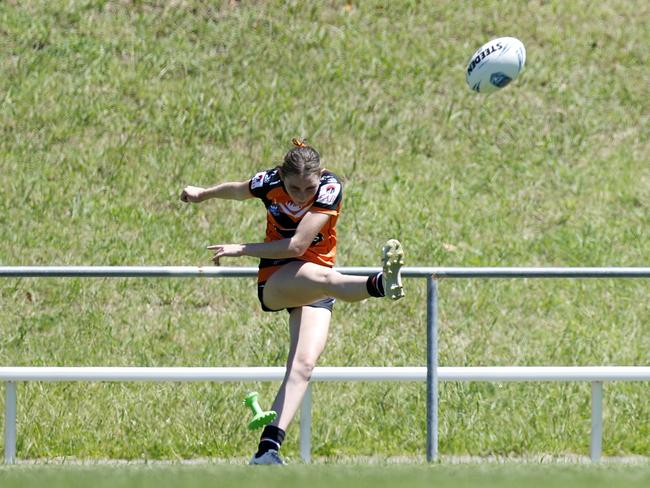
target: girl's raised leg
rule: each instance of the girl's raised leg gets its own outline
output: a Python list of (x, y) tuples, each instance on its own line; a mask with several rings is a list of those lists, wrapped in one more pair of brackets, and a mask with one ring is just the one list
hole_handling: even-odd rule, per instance
[(266, 283), (263, 292), (263, 300), (265, 305), (273, 310), (303, 306), (330, 297), (350, 302), (360, 301), (373, 296), (387, 296), (394, 300), (401, 299), (404, 295), (401, 280), (400, 270), (404, 261), (402, 248), (398, 241), (391, 238), (382, 249), (382, 263), (383, 267), (382, 276), (371, 277), (371, 281), (365, 276), (344, 275), (332, 269), (312, 263), (303, 261), (296, 261), (286, 264), (272, 275)]
[(287, 264), (273, 274), (266, 283), (263, 293), (264, 304), (271, 309), (276, 310), (307, 305), (326, 298), (331, 297), (347, 301), (359, 301), (370, 297), (366, 284), (367, 277), (359, 276), (344, 275), (330, 268), (303, 261), (295, 261)]

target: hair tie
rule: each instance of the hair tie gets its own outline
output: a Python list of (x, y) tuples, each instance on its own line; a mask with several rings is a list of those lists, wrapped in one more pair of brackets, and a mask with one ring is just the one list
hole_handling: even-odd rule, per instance
[(295, 138), (292, 138), (292, 143), (297, 147), (307, 147), (304, 140), (299, 139)]

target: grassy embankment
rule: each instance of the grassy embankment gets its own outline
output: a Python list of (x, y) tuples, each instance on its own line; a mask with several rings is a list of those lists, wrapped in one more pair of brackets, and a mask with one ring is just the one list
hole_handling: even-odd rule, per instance
[[(650, 218), (648, 4), (642, 1), (516, 3), (503, 10), (498, 2), (475, 6), (446, 2), (427, 6), (412, 2), (365, 2), (350, 9), (338, 1), (302, 7), (277, 2), (215, 7), (192, 1), (157, 6), (151, 2), (52, 2), (0, 3), (0, 131), (0, 264), (7, 265), (209, 265), (208, 243), (258, 241), (263, 234), (264, 212), (260, 202), (212, 202), (190, 207), (177, 200), (183, 185), (245, 179), (280, 160), (293, 136), (304, 135), (320, 150), (325, 164), (346, 181), (344, 211), (339, 224), (341, 266), (377, 266), (380, 246), (388, 236), (402, 239), (410, 266), (648, 266)], [(7, 365), (205, 366), (282, 365), (286, 354), (286, 315), (260, 312), (253, 281), (172, 279), (4, 279), (0, 288), (0, 363)], [(650, 345), (649, 282), (640, 280), (446, 280), (441, 283), (440, 361), (442, 365), (648, 365)], [(269, 405), (276, 384), (40, 384), (19, 385), (18, 458), (246, 458), (257, 441), (246, 429), (241, 397), (256, 388)], [(484, 455), (588, 453), (589, 384), (449, 384), (441, 385), (440, 453)], [(421, 455), (424, 449), (424, 384), (332, 384), (314, 385), (314, 456)], [(320, 365), (424, 365), (424, 290), (421, 280), (410, 280), (406, 299), (394, 305), (377, 301), (336, 307), (330, 342)], [(607, 456), (650, 453), (648, 384), (607, 384), (604, 451)], [(523, 76), (505, 90), (488, 97), (473, 94), (464, 83), (466, 58), (487, 39), (503, 35), (517, 36), (528, 46), (528, 60)], [(297, 425), (293, 425), (283, 451), (297, 459)], [(237, 259), (227, 264), (256, 265), (254, 259)]]

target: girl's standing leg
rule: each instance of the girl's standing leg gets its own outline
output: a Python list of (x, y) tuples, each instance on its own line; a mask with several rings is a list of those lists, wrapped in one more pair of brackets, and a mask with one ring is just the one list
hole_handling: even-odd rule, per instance
[[(256, 458), (261, 458), (270, 449), (277, 451), (282, 443), (285, 432), (300, 406), (311, 376), (312, 371), (326, 344), (331, 316), (331, 312), (324, 308), (317, 308), (305, 306), (291, 310), (289, 323), (290, 327), (290, 345), (285, 376), (274, 401), (272, 408), (278, 414), (275, 420), (263, 430)], [(277, 458), (277, 453), (270, 457)]]
[(325, 347), (331, 318), (331, 312), (325, 308), (301, 307), (293, 310), (290, 315), (290, 335), (291, 341), (285, 377), (274, 402), (272, 409), (276, 411), (278, 415), (274, 423), (285, 431), (300, 406), (314, 367), (317, 361)]

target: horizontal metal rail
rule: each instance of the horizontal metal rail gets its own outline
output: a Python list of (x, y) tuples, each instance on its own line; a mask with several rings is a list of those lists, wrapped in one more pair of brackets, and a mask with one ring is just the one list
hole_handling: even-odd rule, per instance
[[(114, 381), (193, 382), (207, 381), (214, 382), (245, 381), (279, 381), (283, 379), (286, 367), (0, 367), (0, 381), (32, 381), (55, 382), (71, 381), (106, 382)], [(643, 381), (650, 380), (650, 367), (640, 366), (608, 366), (530, 367), (504, 366), (502, 367), (438, 367), (438, 379), (448, 381), (483, 381), (498, 382), (521, 381)], [(427, 367), (315, 367), (312, 374), (311, 382), (350, 381), (426, 381)]]
[[(258, 267), (196, 266), (0, 266), (0, 277), (217, 277), (221, 276), (236, 277), (248, 277), (257, 276)], [(650, 278), (650, 267), (595, 267), (573, 268), (543, 267), (489, 267), (469, 268), (447, 267), (403, 267), (402, 272), (403, 277), (466, 278)], [(345, 274), (368, 275), (381, 271), (379, 267), (341, 267), (335, 269)]]

